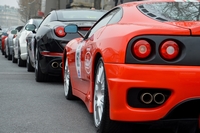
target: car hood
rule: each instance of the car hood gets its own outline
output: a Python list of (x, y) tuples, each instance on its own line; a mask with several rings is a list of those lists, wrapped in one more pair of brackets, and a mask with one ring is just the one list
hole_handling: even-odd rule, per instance
[(182, 21), (179, 21), (175, 22), (165, 22), (171, 25), (173, 25), (179, 27), (185, 28), (190, 30), (190, 34), (193, 35), (200, 35), (200, 22), (198, 21), (184, 21), (180, 22)]

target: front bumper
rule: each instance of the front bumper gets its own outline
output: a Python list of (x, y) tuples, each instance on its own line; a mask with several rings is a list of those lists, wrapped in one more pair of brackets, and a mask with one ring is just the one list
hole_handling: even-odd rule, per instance
[[(193, 101), (197, 100), (198, 101), (193, 103), (199, 103), (198, 105), (191, 106), (188, 110), (194, 110), (195, 113), (199, 111), (200, 98), (200, 66), (178, 66), (156, 65), (144, 65), (122, 64), (113, 64), (105, 63), (105, 67), (108, 86), (110, 106), (110, 117), (112, 120), (127, 121), (138, 122), (153, 121), (162, 119), (167, 118), (167, 115), (171, 113), (176, 108), (180, 105), (188, 102), (189, 101)], [(164, 89), (170, 91), (170, 95), (166, 101), (163, 104), (156, 107), (134, 107), (129, 105), (127, 97), (130, 89), (151, 90), (160, 90)], [(195, 119), (198, 119), (198, 114), (195, 114)], [(133, 99), (135, 99), (134, 96), (133, 94)], [(188, 119), (189, 117), (185, 118)]]

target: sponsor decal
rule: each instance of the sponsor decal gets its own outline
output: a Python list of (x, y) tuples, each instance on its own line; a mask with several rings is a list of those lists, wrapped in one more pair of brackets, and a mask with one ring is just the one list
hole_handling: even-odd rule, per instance
[(87, 74), (90, 74), (91, 70), (91, 55), (90, 48), (85, 49), (87, 50), (86, 54), (85, 55), (85, 70)]
[(76, 50), (75, 57), (75, 62), (77, 74), (78, 78), (81, 78), (81, 51), (83, 44), (82, 42), (81, 44), (79, 44)]

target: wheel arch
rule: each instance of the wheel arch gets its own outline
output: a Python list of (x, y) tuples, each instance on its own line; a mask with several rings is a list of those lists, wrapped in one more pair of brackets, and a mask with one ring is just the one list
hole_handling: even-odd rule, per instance
[(62, 79), (64, 84), (64, 70), (65, 72), (64, 68), (65, 70), (65, 65), (66, 61), (65, 63), (67, 57), (66, 56), (66, 50), (65, 48), (63, 52), (62, 63)]
[(90, 108), (89, 112), (93, 113), (94, 112), (93, 108), (93, 104), (94, 100), (93, 101), (94, 97), (94, 92), (95, 82), (96, 76), (95, 78), (96, 72), (96, 68), (99, 60), (102, 56), (101, 53), (98, 52), (98, 54), (97, 52), (94, 58), (93, 63), (92, 69), (93, 67), (91, 75), (91, 83), (93, 83), (91, 86), (91, 91), (90, 89), (91, 93), (91, 97), (92, 95), (91, 100), (93, 102), (90, 102)]
[(37, 45), (36, 47), (37, 42), (35, 41), (37, 41), (34, 36), (34, 46), (33, 44), (34, 49), (33, 47), (34, 53), (34, 59), (35, 57), (36, 53), (36, 49)]
[(19, 57), (20, 56), (22, 55), (19, 54), (19, 50), (21, 53), (20, 41), (18, 39), (18, 45), (17, 43), (18, 51), (18, 59)]
[(93, 69), (94, 68), (92, 73), (92, 77), (93, 83), (95, 81), (96, 69), (99, 59), (103, 56), (99, 53), (97, 53), (94, 59)]

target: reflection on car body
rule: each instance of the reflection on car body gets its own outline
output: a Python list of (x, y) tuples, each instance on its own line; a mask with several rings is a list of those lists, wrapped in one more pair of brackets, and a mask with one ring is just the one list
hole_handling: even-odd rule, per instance
[[(164, 124), (164, 127), (169, 128), (171, 123), (182, 131), (190, 132), (191, 128), (187, 129), (180, 121), (191, 123), (195, 123), (193, 127), (197, 130), (198, 120), (200, 112), (200, 84), (199, 80), (200, 76), (200, 58), (199, 54), (200, 30), (199, 31), (200, 23), (199, 19), (200, 9), (200, 5), (199, 1), (169, 0), (148, 0), (150, 1), (131, 2), (120, 5), (110, 10), (94, 24), (86, 34), (72, 40), (66, 45), (63, 54), (63, 61), (64, 91), (67, 99), (71, 100), (77, 97), (81, 99), (85, 104), (89, 112), (93, 114), (95, 127), (99, 133), (114, 133), (123, 132), (122, 124), (118, 122), (132, 122), (136, 125), (133, 130), (142, 129), (148, 126), (156, 126)], [(78, 33), (77, 24), (71, 24), (65, 27), (67, 34)]]

